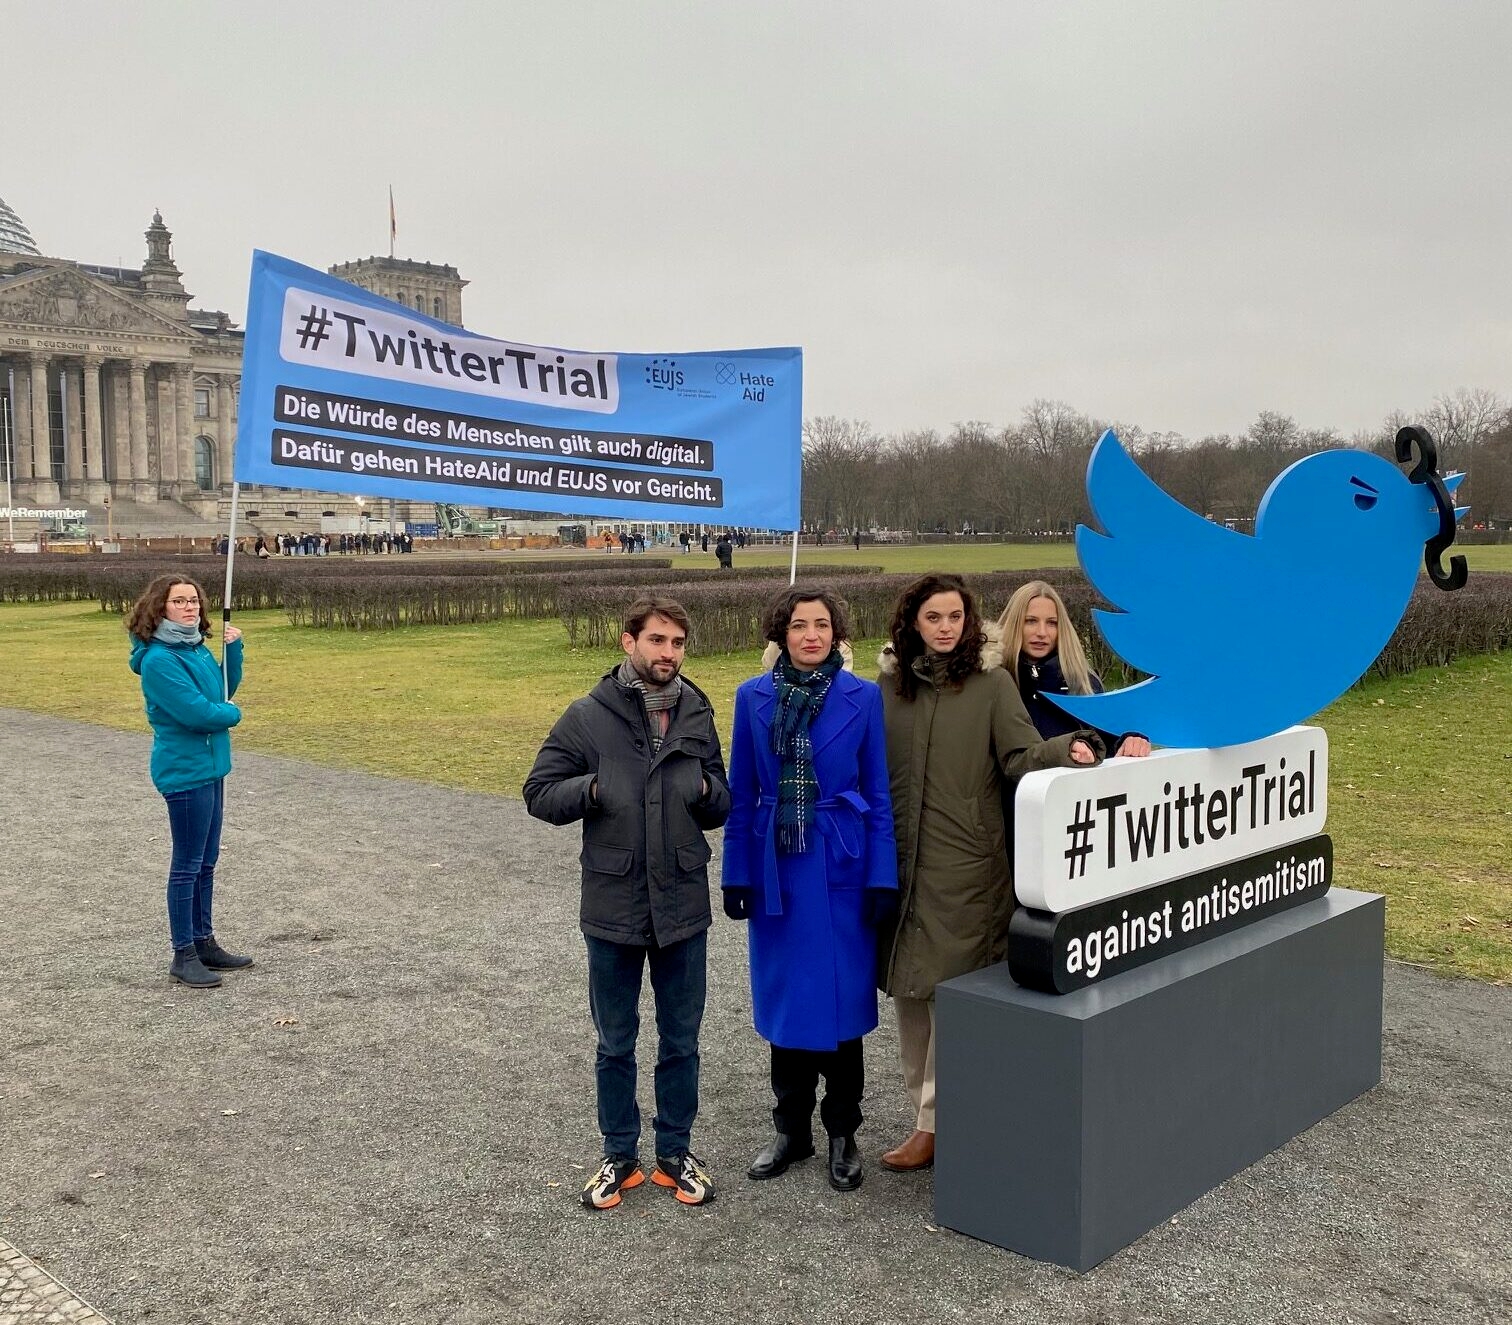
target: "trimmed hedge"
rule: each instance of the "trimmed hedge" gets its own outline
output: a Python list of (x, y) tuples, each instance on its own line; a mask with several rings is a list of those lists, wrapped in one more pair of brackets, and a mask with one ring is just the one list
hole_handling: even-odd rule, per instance
[[(413, 624), (463, 624), (509, 617), (543, 618), (558, 615), (564, 590), (603, 585), (618, 605), (615, 610), (621, 617), (627, 604), (648, 589), (676, 597), (690, 583), (687, 572), (644, 567), (640, 562), (628, 569), (637, 573), (633, 582), (627, 582), (625, 569), (598, 567), (570, 575), (515, 575), (493, 578), (454, 578), (443, 575), (354, 581), (327, 576), (284, 587), (283, 604), (293, 625), (322, 628), (386, 629)], [(787, 569), (751, 567), (740, 571), (693, 573), (709, 583), (760, 582), (767, 586), (759, 591), (763, 601), (772, 595), (771, 581), (787, 579)]]
[(541, 577), (431, 576), (421, 578), (405, 577), (366, 580), (359, 585), (326, 577), (286, 587), (283, 603), (292, 625), (352, 629), (387, 629), (407, 625), (449, 625), (473, 623), (513, 615), (512, 605), (517, 602), (521, 581), (534, 581)]
[[(1389, 677), (1466, 656), (1512, 648), (1512, 573), (1476, 573), (1459, 592), (1445, 593), (1423, 578), (1416, 587), (1402, 621), (1370, 671)], [(762, 648), (761, 620), (773, 593), (770, 585), (718, 581), (684, 585), (675, 594), (693, 619), (688, 653), (698, 655)], [(986, 617), (996, 619), (1017, 587), (1031, 579), (1044, 579), (1058, 587), (1092, 664), (1110, 688), (1128, 683), (1139, 676), (1112, 654), (1092, 622), (1091, 611), (1104, 603), (1078, 570), (1061, 567), (966, 576)], [(563, 584), (557, 595), (570, 647), (604, 648), (617, 641), (629, 586)], [(823, 583), (847, 600), (855, 639), (875, 639), (887, 636), (894, 604), (914, 575), (804, 577), (807, 584)]]
[(1460, 657), (1495, 652), (1512, 647), (1512, 573), (1476, 573), (1456, 592), (1444, 592), (1422, 578), (1415, 589), (1407, 609), (1387, 645), (1371, 668), (1371, 673), (1382, 677), (1405, 674), (1425, 666), (1442, 666)]
[[(441, 576), (450, 579), (473, 577), (504, 580), (526, 577), (557, 579), (583, 573), (602, 576), (606, 569), (602, 564), (582, 557), (515, 562), (448, 560), (391, 555), (259, 559), (245, 556), (237, 559), (233, 589), (235, 607), (246, 611), (285, 607), (284, 596), (316, 580), (346, 581), (359, 594), (360, 585), (377, 581)], [(181, 573), (199, 581), (218, 608), (224, 583), (224, 556), (165, 553), (157, 557), (140, 556), (124, 562), (112, 558), (84, 559), (73, 556), (25, 556), (0, 561), (0, 601), (40, 602), (98, 599), (104, 612), (125, 612), (150, 580), (160, 573)], [(666, 575), (673, 563), (667, 558), (636, 557), (634, 569)], [(548, 604), (541, 614), (553, 615), (555, 604)]]
[[(683, 602), (693, 620), (689, 652), (698, 655), (760, 648), (763, 611), (786, 579), (786, 567), (744, 567), (729, 571), (683, 569), (667, 559), (632, 557), (513, 562), (391, 557), (237, 559), (234, 600), (237, 610), (285, 609), (294, 625), (352, 629), (383, 629), (412, 624), (461, 624), (511, 617), (561, 617), (571, 647), (598, 648), (616, 644), (625, 606), (647, 588)], [(1444, 593), (1422, 578), (1391, 640), (1370, 670), (1384, 677), (1512, 646), (1512, 573), (1475, 572), (1461, 591)], [(0, 561), (0, 601), (39, 602), (97, 599), (103, 611), (123, 616), (149, 580), (161, 573), (187, 574), (204, 584), (210, 611), (219, 610), (225, 559), (203, 554), (117, 561), (26, 556)], [(1045, 578), (1060, 589), (1092, 663), (1110, 686), (1123, 685), (1135, 675), (1111, 655), (1090, 618), (1100, 599), (1076, 569), (1060, 567), (968, 576), (985, 614), (994, 619), (1017, 587), (1030, 579)], [(883, 574), (876, 568), (803, 566), (803, 583), (828, 585), (848, 601), (856, 639), (885, 637), (897, 598), (914, 574)]]
[[(380, 629), (413, 622), (479, 621), (506, 616), (550, 617), (558, 614), (557, 592), (565, 582), (632, 584), (634, 591), (706, 578), (776, 580), (788, 575), (781, 567), (743, 567), (732, 571), (673, 566), (671, 559), (640, 556), (621, 559), (542, 559), (529, 562), (471, 561), (377, 555), (352, 557), (237, 559), (233, 591), (237, 610), (286, 609), (294, 624)], [(218, 610), (224, 581), (224, 558), (204, 554), (134, 559), (131, 563), (63, 557), (0, 562), (0, 600), (37, 602), (97, 599), (105, 612), (124, 613), (151, 579), (162, 572), (186, 575), (203, 583), (210, 605)], [(819, 574), (880, 572), (880, 567), (817, 567)], [(448, 592), (457, 600), (451, 609), (441, 601)]]
[[(764, 643), (761, 626), (767, 604), (776, 596), (776, 585), (731, 580), (727, 574), (715, 580), (685, 583), (673, 594), (688, 610), (693, 623), (688, 652), (697, 655), (760, 648)], [(913, 573), (856, 575), (852, 567), (834, 575), (810, 574), (806, 566), (800, 583), (830, 588), (846, 600), (854, 639), (881, 638), (887, 634), (897, 597), (919, 576)], [(601, 648), (618, 640), (623, 609), (630, 586), (581, 584), (575, 581), (558, 589), (561, 614), (571, 647)], [(985, 573), (967, 577), (983, 612), (995, 619), (1016, 587), (1032, 579), (1046, 579), (1058, 585), (1079, 628), (1086, 622), (1094, 597), (1079, 571), (1059, 568)]]

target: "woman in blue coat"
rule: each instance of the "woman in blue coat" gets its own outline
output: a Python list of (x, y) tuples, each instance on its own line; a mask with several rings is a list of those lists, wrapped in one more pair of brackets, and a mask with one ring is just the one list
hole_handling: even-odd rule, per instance
[(846, 670), (840, 645), (848, 638), (845, 605), (828, 590), (795, 587), (773, 602), (765, 621), (772, 669), (737, 689), (730, 763), (731, 812), (725, 828), (722, 884), (726, 915), (747, 921), (755, 1028), (770, 1043), (776, 1136), (756, 1157), (747, 1174), (754, 1180), (772, 1178), (814, 1153), (811, 1128), (819, 1076), (826, 1078), (821, 1120), (829, 1137), (829, 1182), (840, 1191), (859, 1187), (863, 1173), (855, 1141), (864, 1081), (862, 1037), (878, 1025), (875, 955), (877, 926), (890, 920), (897, 896), (896, 862), (880, 690)]
[(167, 885), (167, 909), (174, 954), (169, 970), (171, 979), (199, 989), (218, 986), (222, 978), (215, 972), (251, 966), (252, 958), (228, 953), (216, 941), (212, 925), (213, 886), (221, 833), (224, 779), (231, 767), (229, 729), (240, 721), (241, 710), (224, 696), (236, 693), (242, 674), (243, 650), (240, 630), (227, 624), (224, 633), (226, 673), (203, 642), (211, 631), (204, 592), (195, 581), (167, 574), (154, 579), (133, 607), (126, 626), (132, 638), (130, 669), (140, 677), (147, 717), (155, 735), (149, 771), (167, 805), (173, 849)]

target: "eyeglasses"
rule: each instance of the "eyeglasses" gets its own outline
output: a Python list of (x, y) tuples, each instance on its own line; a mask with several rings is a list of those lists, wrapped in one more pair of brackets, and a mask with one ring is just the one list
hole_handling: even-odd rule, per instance
[(194, 606), (199, 606), (200, 600), (196, 598), (174, 597), (167, 600), (168, 604), (179, 608)]

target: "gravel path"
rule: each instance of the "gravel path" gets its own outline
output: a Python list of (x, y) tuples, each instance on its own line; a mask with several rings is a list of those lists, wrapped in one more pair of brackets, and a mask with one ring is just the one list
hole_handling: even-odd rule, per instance
[(612, 1213), (582, 1211), (576, 1193), (597, 1150), (583, 948), (576, 927), (576, 834), (530, 821), (519, 802), (240, 753), (229, 788), (216, 929), (228, 947), (253, 951), (258, 965), (209, 993), (171, 986), (161, 888), (168, 854), (166, 814), (146, 775), (148, 738), (0, 709), (0, 1014), (8, 1027), (0, 1060), (0, 1234), (116, 1322), (535, 1322), (715, 1314), (783, 1321), (1507, 1322), (1512, 1311), (1512, 992), (1387, 966), (1383, 1084), (1083, 1277), (933, 1227), (931, 1175), (888, 1175), (874, 1158), (909, 1128), (890, 1019), (869, 1039), (865, 1185), (853, 1195), (832, 1193), (816, 1160), (758, 1187), (742, 1171), (769, 1129), (765, 1047), (750, 1027), (742, 931), (720, 918), (713, 933), (698, 1149), (722, 1184), (718, 1202), (686, 1210), (648, 1183)]

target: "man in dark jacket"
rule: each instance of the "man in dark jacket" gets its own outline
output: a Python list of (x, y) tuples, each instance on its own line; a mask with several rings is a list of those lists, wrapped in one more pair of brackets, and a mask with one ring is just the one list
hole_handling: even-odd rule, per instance
[(627, 658), (566, 710), (548, 736), (523, 787), (528, 812), (555, 825), (583, 821), (581, 925), (588, 951), (590, 1009), (598, 1037), (596, 1068), (599, 1126), (604, 1138), (604, 1159), (581, 1193), (584, 1205), (602, 1210), (620, 1204), (621, 1192), (641, 1185), (635, 1055), (642, 970), (649, 964), (659, 1038), (655, 1085), (656, 1185), (669, 1187), (684, 1204), (702, 1204), (713, 1197), (713, 1186), (701, 1161), (689, 1151), (691, 1127), (696, 1115), (699, 1067), (698, 1036), (705, 1004), (707, 931), (711, 923), (705, 831), (722, 826), (730, 810), (730, 794), (711, 708), (705, 695), (680, 674), (690, 622), (683, 607), (668, 599), (645, 597), (630, 605), (621, 640)]

